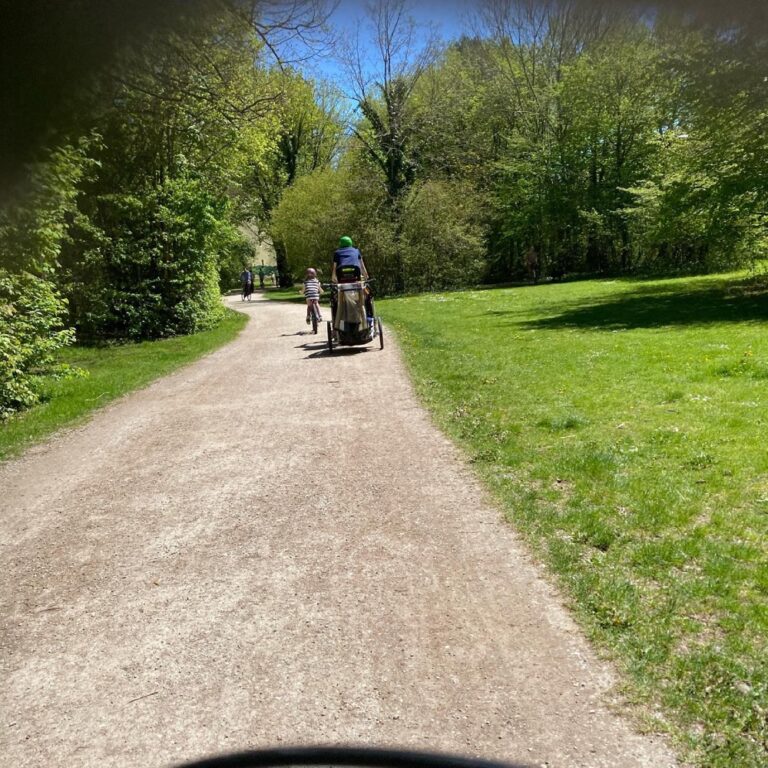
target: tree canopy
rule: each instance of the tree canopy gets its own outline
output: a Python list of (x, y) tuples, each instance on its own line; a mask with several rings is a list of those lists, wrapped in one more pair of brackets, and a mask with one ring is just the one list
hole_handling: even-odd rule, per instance
[[(323, 23), (333, 5), (322, 0), (283, 3), (258, 0), (209, 0), (155, 5), (133, 2), (16, 4), (21, 26), (2, 54), (17, 56), (14, 87), (0, 90), (11, 119), (4, 122), (0, 212), (0, 407), (4, 414), (35, 401), (35, 381), (56, 370), (54, 353), (63, 343), (152, 338), (196, 331), (216, 323), (222, 312), (219, 293), (254, 255), (243, 229), (274, 241), (283, 285), (310, 265), (326, 271), (339, 234), (352, 235), (383, 292), (439, 290), (486, 282), (560, 278), (564, 275), (699, 271), (756, 262), (767, 253), (768, 93), (766, 74), (768, 27), (764, 14), (736, 1), (718, 17), (713, 3), (567, 0), (484, 0), (468, 36), (443, 44), (411, 20), (407, 0), (379, 0), (370, 7), (371, 46), (346, 35), (346, 45), (335, 44), (347, 72), (347, 92), (303, 75), (303, 59), (333, 43)], [(47, 44), (34, 56), (29, 41)]]
[[(758, 260), (766, 251), (766, 102), (765, 70), (768, 30), (761, 15), (738, 3), (717, 19), (710, 5), (679, 2), (649, 14), (652, 2), (605, 3), (582, 0), (487, 0), (478, 12), (474, 34), (437, 49), (431, 37), (415, 35), (403, 0), (380, 0), (370, 17), (378, 58), (365, 68), (354, 45), (347, 54), (352, 98), (357, 107), (342, 163), (324, 183), (347, 190), (347, 201), (323, 224), (322, 205), (292, 208), (293, 216), (314, 219), (319, 227), (335, 227), (338, 210), (354, 208), (359, 189), (381, 188), (386, 201), (356, 225), (363, 248), (389, 251), (382, 283), (396, 290), (434, 289), (456, 284), (455, 277), (446, 282), (432, 266), (454, 259), (476, 265), (476, 257), (455, 249), (427, 245), (431, 235), (410, 220), (420, 190), (440, 190), (431, 202), (453, 212), (456, 226), (465, 218), (474, 242), (481, 242), (480, 268), (456, 268), (460, 284), (576, 274), (606, 274), (713, 269)], [(420, 274), (405, 268), (410, 256), (429, 251), (428, 265), (419, 256)], [(443, 238), (459, 245), (469, 230)], [(284, 231), (290, 214), (286, 208), (277, 214)]]

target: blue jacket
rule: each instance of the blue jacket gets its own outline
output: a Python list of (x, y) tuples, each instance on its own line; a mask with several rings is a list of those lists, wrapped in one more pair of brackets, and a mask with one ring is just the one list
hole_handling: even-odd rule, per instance
[(337, 267), (348, 266), (356, 266), (362, 268), (362, 258), (360, 252), (357, 248), (350, 246), (335, 250), (333, 260)]

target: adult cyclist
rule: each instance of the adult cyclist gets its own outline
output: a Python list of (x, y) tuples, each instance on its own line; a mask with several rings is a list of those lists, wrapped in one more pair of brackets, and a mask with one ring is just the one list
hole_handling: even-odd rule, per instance
[(352, 239), (348, 236), (342, 236), (339, 241), (339, 248), (334, 252), (331, 279), (333, 283), (358, 280), (361, 278), (367, 280), (368, 274), (363, 258), (360, 252), (354, 245)]
[[(356, 282), (360, 280), (368, 280), (369, 276), (361, 253), (354, 245), (352, 239), (348, 236), (342, 236), (339, 240), (339, 246), (334, 253), (331, 279), (332, 283)], [(373, 314), (369, 288), (365, 286), (365, 306), (366, 314), (369, 318)], [(331, 306), (333, 322), (335, 327), (336, 308), (338, 299), (335, 290), (331, 295)]]

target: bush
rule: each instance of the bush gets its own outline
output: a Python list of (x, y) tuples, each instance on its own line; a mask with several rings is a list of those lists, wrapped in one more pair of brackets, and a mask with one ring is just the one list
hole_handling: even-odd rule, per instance
[(384, 188), (358, 169), (352, 167), (341, 170), (324, 170), (299, 179), (284, 195), (272, 218), (272, 232), (276, 245), (284, 249), (288, 266), (294, 274), (302, 274), (307, 266), (315, 266), (330, 276), (331, 259), (341, 233), (350, 235), (362, 253), (370, 273), (376, 280), (376, 293), (389, 294), (401, 291), (441, 290), (474, 284), (479, 281), (484, 267), (484, 232), (479, 198), (468, 185), (443, 181), (431, 181), (411, 190), (401, 206), (394, 208), (388, 203)]
[(29, 169), (25, 193), (0, 210), (0, 252), (4, 261), (0, 271), (0, 419), (5, 419), (14, 412), (38, 402), (44, 377), (65, 375), (74, 372), (70, 368), (56, 363), (56, 352), (73, 341), (74, 331), (66, 326), (67, 302), (55, 286), (62, 243), (66, 237), (67, 225), (76, 208), (78, 185), (88, 165), (87, 154), (88, 142), (84, 140), (77, 146), (64, 146), (51, 151), (48, 156)]
[(74, 340), (74, 330), (63, 327), (66, 304), (50, 282), (27, 272), (14, 274), (0, 268), (0, 421), (15, 411), (32, 405), (39, 401), (40, 386), (45, 376), (69, 375), (73, 369), (55, 362), (57, 351)]
[(295, 275), (303, 275), (307, 267), (312, 266), (319, 270), (323, 279), (329, 279), (333, 253), (336, 248), (339, 236), (352, 231), (355, 217), (347, 190), (345, 175), (340, 171), (325, 169), (300, 178), (284, 194), (279, 205), (272, 214), (271, 234), (276, 247), (284, 256), (287, 269)]
[(224, 310), (220, 299), (217, 248), (221, 241), (222, 203), (212, 198), (197, 180), (182, 177), (167, 180), (155, 187), (148, 187), (139, 194), (105, 194), (92, 201), (93, 208), (79, 218), (74, 234), (74, 247), (68, 265), (68, 290), (71, 297), (72, 317), (81, 340), (114, 339), (149, 339), (197, 332), (214, 326), (221, 318)]
[(484, 264), (484, 233), (481, 223), (480, 206), (476, 195), (465, 185), (441, 181), (429, 181), (409, 193), (403, 213), (401, 243), (405, 284), (407, 291), (444, 290), (475, 284), (480, 280)]

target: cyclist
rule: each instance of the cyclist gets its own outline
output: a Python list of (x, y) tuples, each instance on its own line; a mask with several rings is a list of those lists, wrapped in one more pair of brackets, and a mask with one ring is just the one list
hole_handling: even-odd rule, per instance
[(311, 316), (313, 312), (317, 318), (318, 322), (322, 322), (322, 320), (319, 303), (319, 298), (322, 291), (321, 285), (317, 278), (317, 271), (313, 268), (307, 268), (302, 290), (306, 300), (307, 310), (306, 322), (309, 326), (311, 322)]
[[(348, 236), (342, 236), (339, 241), (339, 246), (334, 254), (331, 281), (336, 282), (348, 280), (351, 275), (356, 275), (351, 279), (368, 279), (368, 273), (362, 256), (359, 250), (355, 248), (352, 239)], [(349, 276), (345, 276), (343, 272), (347, 272)], [(351, 270), (348, 268), (355, 268)]]
[[(331, 278), (331, 283), (346, 283), (369, 280), (369, 275), (360, 251), (354, 245), (352, 239), (348, 236), (342, 236), (339, 240), (339, 246), (334, 254)], [(372, 324), (373, 309), (370, 297), (370, 290), (366, 282), (363, 289), (365, 314), (368, 319), (369, 324)], [(336, 324), (336, 313), (338, 302), (338, 293), (332, 290), (331, 297), (332, 318), (334, 329)]]

